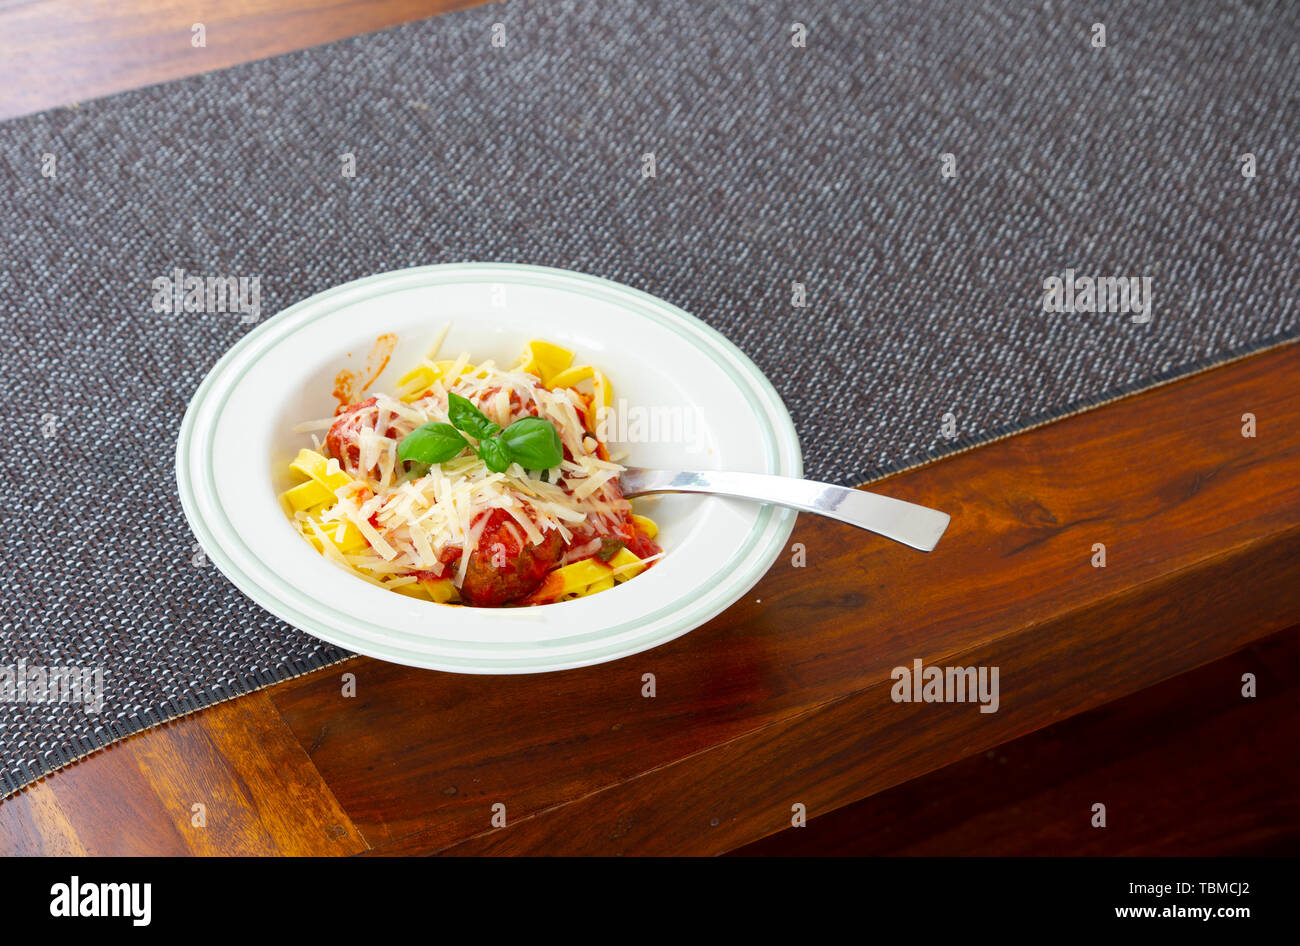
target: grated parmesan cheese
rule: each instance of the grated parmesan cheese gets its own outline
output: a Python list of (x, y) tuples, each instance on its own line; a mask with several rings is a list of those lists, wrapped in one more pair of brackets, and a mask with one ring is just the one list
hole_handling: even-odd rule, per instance
[[(349, 521), (367, 541), (369, 547), (337, 559), (372, 575), (405, 575), (416, 570), (442, 575), (448, 549), (459, 552), (452, 579), (459, 587), (486, 522), (486, 513), (502, 508), (511, 518), (507, 525), (521, 543), (541, 544), (547, 531), (557, 531), (567, 546), (581, 525), (600, 537), (615, 532), (631, 507), (617, 490), (617, 478), (624, 468), (597, 455), (603, 445), (584, 428), (585, 406), (573, 389), (547, 390), (536, 376), (519, 369), (503, 369), (488, 361), (474, 367), (463, 352), (444, 371), (428, 375), (433, 381), (409, 403), (379, 393), (369, 405), (348, 413), (337, 434), (354, 482), (337, 490), (338, 501), (321, 519), (340, 538)], [(398, 445), (408, 433), (428, 422), (446, 422), (449, 390), (467, 398), (503, 428), (515, 420), (534, 414), (554, 423), (569, 457), (543, 479), (530, 475), (515, 463), (503, 473), (494, 473), (470, 453), (419, 472), (407, 473), (397, 458)], [(303, 429), (320, 430), (334, 426), (338, 418), (301, 425)], [(433, 370), (437, 345), (422, 364)], [(582, 544), (588, 555), (600, 545), (597, 539)]]

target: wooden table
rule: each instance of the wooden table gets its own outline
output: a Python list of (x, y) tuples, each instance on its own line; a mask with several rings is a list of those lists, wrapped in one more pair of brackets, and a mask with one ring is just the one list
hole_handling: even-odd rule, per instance
[[(419, 671), (361, 658), (220, 705), (118, 744), (0, 803), (0, 851), (58, 853), (721, 853), (787, 829), (797, 803), (814, 819), (1107, 703), (1274, 637), (1226, 665), (1234, 675), (1279, 653), (1290, 660), (1300, 611), (1300, 347), (1288, 345), (890, 478), (872, 488), (952, 512), (953, 524), (937, 550), (926, 556), (826, 520), (801, 516), (791, 542), (805, 546), (808, 568), (783, 557), (750, 595), (711, 623), (670, 644), (611, 664), (545, 676), (482, 678)], [(194, 4), (141, 0), (87, 3), (49, 0), (0, 9), (0, 116), (11, 116), (365, 32), (468, 3), (356, 2), (328, 5), (312, 0)], [(904, 704), (890, 699), (891, 669), (919, 658), (927, 665), (999, 666), (1002, 705), (984, 715), (972, 704)], [(1233, 727), (1262, 727), (1268, 707), (1236, 706)], [(189, 46), (194, 22), (206, 23), (207, 48)], [(1242, 436), (1244, 413), (1257, 417), (1257, 437)], [(194, 804), (206, 807), (207, 827), (190, 824)], [(344, 673), (356, 675), (356, 697), (342, 696)], [(655, 674), (657, 696), (642, 696), (645, 673)], [(1106, 545), (1106, 567), (1093, 566), (1097, 542)], [(506, 825), (493, 825), (495, 805), (504, 805)]]

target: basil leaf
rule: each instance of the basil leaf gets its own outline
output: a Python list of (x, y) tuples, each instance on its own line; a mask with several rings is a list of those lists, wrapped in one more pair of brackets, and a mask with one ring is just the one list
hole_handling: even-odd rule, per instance
[(454, 393), (449, 393), (449, 407), (448, 412), (451, 423), (457, 428), (480, 440), (493, 437), (501, 432), (500, 426), (493, 422), (465, 397)]
[(557, 466), (563, 461), (563, 449), (558, 431), (550, 421), (536, 417), (525, 417), (513, 423), (501, 434), (500, 438), (508, 452), (511, 459), (527, 469), (544, 470)]
[(441, 463), (451, 459), (469, 445), (464, 437), (450, 424), (438, 422), (426, 424), (407, 435), (399, 445), (398, 456), (400, 460), (431, 464)]
[(595, 554), (602, 561), (608, 563), (626, 546), (621, 540), (609, 538), (603, 538), (600, 547)]
[(490, 437), (481, 441), (478, 448), (478, 454), (488, 468), (494, 472), (500, 473), (505, 471), (511, 463), (511, 458), (502, 441), (499, 437)]

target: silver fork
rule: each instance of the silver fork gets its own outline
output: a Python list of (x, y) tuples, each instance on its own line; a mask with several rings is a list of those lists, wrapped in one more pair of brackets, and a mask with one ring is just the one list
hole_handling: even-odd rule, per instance
[(664, 471), (629, 468), (619, 477), (623, 494), (628, 497), (654, 493), (709, 493), (785, 506), (830, 517), (926, 552), (934, 549), (950, 522), (949, 514), (915, 504), (874, 493), (807, 480), (764, 474), (705, 471)]

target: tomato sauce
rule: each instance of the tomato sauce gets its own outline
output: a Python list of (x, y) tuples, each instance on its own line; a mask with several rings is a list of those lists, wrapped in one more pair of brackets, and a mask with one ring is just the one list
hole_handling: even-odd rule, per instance
[(355, 370), (347, 369), (340, 370), (335, 376), (333, 392), (333, 396), (338, 402), (337, 414), (342, 413), (368, 389), (388, 365), (398, 340), (396, 334), (386, 333), (378, 336), (373, 347), (367, 357), (364, 369)]

